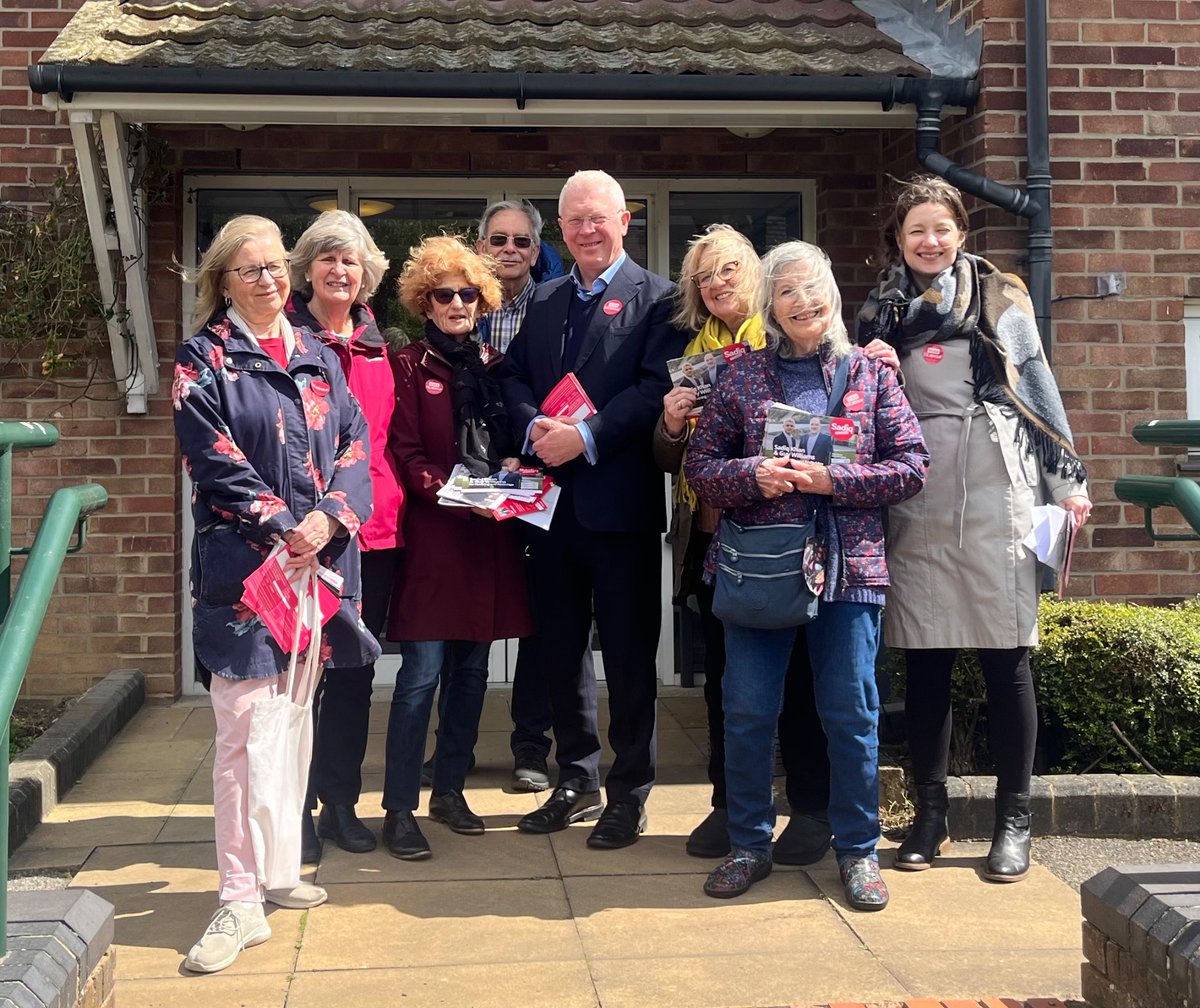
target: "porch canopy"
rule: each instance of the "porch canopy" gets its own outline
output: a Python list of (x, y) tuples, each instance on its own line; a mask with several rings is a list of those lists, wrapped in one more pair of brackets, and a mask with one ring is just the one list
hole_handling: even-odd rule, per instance
[[(158, 390), (158, 373), (138, 201), (129, 184), (127, 124), (188, 123), (312, 125), (615, 126), (670, 128), (725, 126), (737, 132), (778, 127), (877, 128), (910, 125), (919, 102), (953, 112), (974, 103), (982, 39), (936, 0), (363, 0), (86, 0), (28, 76), (47, 107), (68, 112), (102, 284), (124, 298), (108, 324), (116, 374), (128, 375), (129, 410), (145, 410), (145, 396)], [(114, 270), (115, 253), (126, 266)]]

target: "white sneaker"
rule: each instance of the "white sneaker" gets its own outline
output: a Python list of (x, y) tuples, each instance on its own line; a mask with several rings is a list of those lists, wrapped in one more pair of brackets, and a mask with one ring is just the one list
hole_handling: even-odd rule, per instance
[(219, 972), (232, 964), (242, 949), (262, 944), (271, 937), (271, 929), (265, 918), (262, 903), (230, 902), (217, 910), (199, 941), (193, 946), (184, 962), (184, 967), (192, 972), (209, 973)]
[(319, 886), (302, 882), (289, 889), (268, 889), (265, 894), (266, 900), (281, 907), (291, 909), (309, 909), (320, 905), (326, 901), (328, 897), (327, 891)]

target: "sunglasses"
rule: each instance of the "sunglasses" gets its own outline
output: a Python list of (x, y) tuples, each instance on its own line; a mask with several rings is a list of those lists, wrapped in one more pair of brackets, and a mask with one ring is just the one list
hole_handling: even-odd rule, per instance
[(489, 234), (487, 240), (490, 246), (497, 248), (503, 248), (510, 240), (516, 248), (524, 250), (530, 248), (533, 244), (533, 239), (525, 235), (514, 235), (510, 236), (502, 233)]
[(452, 288), (444, 287), (434, 288), (429, 291), (429, 296), (440, 305), (450, 305), (456, 296), (460, 298), (461, 302), (465, 305), (473, 304), (480, 296), (480, 289), (468, 286), (457, 290)]

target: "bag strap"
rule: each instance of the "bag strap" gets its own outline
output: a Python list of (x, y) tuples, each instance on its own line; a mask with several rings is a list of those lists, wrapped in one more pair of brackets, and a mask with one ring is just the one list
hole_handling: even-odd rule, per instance
[(843, 399), (848, 382), (848, 374), (852, 353), (840, 359), (833, 379), (826, 409), (826, 415), (833, 417), (842, 415), (844, 408)]

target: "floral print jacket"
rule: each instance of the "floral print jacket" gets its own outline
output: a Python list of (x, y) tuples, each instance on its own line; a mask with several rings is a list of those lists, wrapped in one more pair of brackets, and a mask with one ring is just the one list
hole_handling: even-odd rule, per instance
[[(828, 513), (836, 527), (817, 521), (825, 545), (837, 543), (837, 555), (830, 556), (824, 598), (834, 601), (856, 588), (886, 588), (888, 580), (884, 548), (884, 506), (914, 497), (923, 487), (929, 458), (917, 420), (892, 370), (853, 349), (842, 415), (858, 422), (861, 432), (856, 463), (830, 466), (833, 489)], [(794, 493), (766, 500), (754, 476), (763, 459), (761, 450), (768, 406), (784, 397), (776, 352), (770, 349), (747, 355), (730, 365), (713, 391), (690, 440), (684, 472), (700, 499), (726, 510), (730, 518), (744, 525), (804, 521), (806, 495)], [(825, 348), (821, 352), (826, 391), (830, 388), (839, 361)]]
[(340, 609), (324, 626), (320, 653), (327, 667), (359, 667), (375, 659), (380, 649), (360, 619), (360, 564), (355, 535), (372, 510), (368, 427), (341, 371), (336, 355), (304, 328), (295, 329), (295, 349), (285, 371), (221, 313), (178, 349), (172, 391), (175, 426), (185, 469), (191, 477), (195, 535), (192, 547), (193, 644), (199, 665), (209, 673), (236, 680), (273, 677), (285, 669), (288, 658), (261, 621), (241, 601), (243, 580), (261, 564), (274, 543), (314, 508), (336, 517), (342, 528), (320, 555), (320, 563), (344, 576)]

